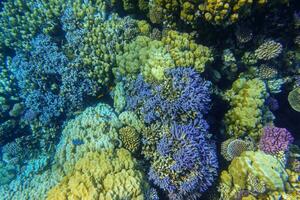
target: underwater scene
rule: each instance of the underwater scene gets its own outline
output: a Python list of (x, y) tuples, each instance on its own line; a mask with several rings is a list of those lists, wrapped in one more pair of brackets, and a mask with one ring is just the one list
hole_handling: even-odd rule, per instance
[(0, 0), (0, 200), (300, 200), (300, 0), (295, 0)]

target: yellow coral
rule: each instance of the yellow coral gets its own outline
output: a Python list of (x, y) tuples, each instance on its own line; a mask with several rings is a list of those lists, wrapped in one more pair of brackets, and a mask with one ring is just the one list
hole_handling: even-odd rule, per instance
[(229, 103), (231, 108), (225, 115), (226, 133), (231, 136), (238, 137), (242, 136), (249, 135), (256, 139), (258, 138), (261, 133), (261, 128), (263, 127), (262, 120), (262, 116), (261, 107), (263, 106), (264, 100), (266, 96), (266, 90), (264, 82), (258, 79), (247, 80), (243, 78), (240, 78), (234, 82), (232, 86), (232, 89), (227, 91), (224, 96)]
[(77, 162), (73, 172), (63, 178), (63, 180), (49, 191), (47, 195), (47, 200), (62, 200), (69, 199), (78, 200), (82, 199), (89, 200), (94, 200), (98, 199), (105, 200), (119, 200), (124, 199), (141, 200), (145, 199), (144, 195), (148, 188), (149, 187), (142, 173), (136, 169), (137, 163), (127, 150), (123, 149), (103, 151), (100, 153), (94, 152), (90, 152)]
[[(235, 199), (241, 191), (245, 190), (262, 195), (268, 192), (282, 192), (290, 190), (290, 185), (288, 182), (288, 175), (284, 168), (284, 165), (274, 157), (266, 154), (260, 151), (252, 152), (254, 151), (245, 151), (241, 156), (234, 158), (227, 170), (222, 172), (221, 175), (220, 187), (221, 197), (224, 200)], [(249, 178), (249, 173), (251, 175)]]
[(214, 60), (213, 57), (212, 50), (207, 47), (196, 43), (193, 36), (190, 34), (186, 33), (182, 33), (175, 31), (171, 30), (166, 32), (162, 39), (162, 42), (166, 45), (169, 50), (171, 56), (174, 61), (176, 66), (185, 67), (193, 67), (199, 72), (203, 72), (205, 69), (206, 65), (210, 63)]
[[(101, 151), (105, 149), (109, 149), (114, 148), (118, 140), (118, 136), (117, 129), (120, 123), (117, 117), (110, 107), (105, 104), (99, 103), (97, 106), (88, 108), (74, 119), (69, 121), (64, 128), (60, 142), (57, 147), (57, 150), (55, 155), (55, 159), (59, 167), (63, 169), (66, 174), (71, 172), (76, 162), (81, 158), (88, 152)], [(76, 141), (79, 141), (79, 144), (76, 144)]]

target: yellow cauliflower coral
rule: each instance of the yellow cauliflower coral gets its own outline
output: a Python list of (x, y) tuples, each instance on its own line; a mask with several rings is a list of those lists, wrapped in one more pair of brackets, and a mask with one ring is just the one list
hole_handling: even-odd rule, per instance
[(145, 199), (145, 194), (149, 188), (149, 187), (142, 172), (136, 169), (137, 163), (128, 151), (124, 149), (110, 150), (100, 152), (90, 152), (77, 162), (73, 172), (63, 178), (62, 181), (50, 190), (47, 195), (47, 200), (65, 200), (67, 199), (78, 200), (82, 199), (87, 200), (120, 200), (124, 199), (139, 200)]
[(238, 137), (245, 136), (246, 134), (256, 139), (260, 134), (260, 130), (262, 127), (262, 113), (261, 109), (264, 103), (264, 99), (266, 96), (266, 90), (264, 82), (258, 79), (247, 80), (243, 78), (240, 78), (234, 82), (231, 89), (226, 92), (224, 96), (229, 103), (231, 108), (225, 115), (225, 119), (226, 133), (230, 136)]
[(197, 44), (194, 39), (193, 35), (186, 33), (182, 33), (175, 31), (171, 30), (166, 32), (162, 39), (162, 42), (166, 45), (170, 52), (171, 56), (174, 61), (176, 66), (181, 67), (194, 67), (198, 72), (202, 72), (205, 70), (205, 66), (210, 63), (214, 60), (213, 57), (212, 51), (207, 47), (200, 44)]

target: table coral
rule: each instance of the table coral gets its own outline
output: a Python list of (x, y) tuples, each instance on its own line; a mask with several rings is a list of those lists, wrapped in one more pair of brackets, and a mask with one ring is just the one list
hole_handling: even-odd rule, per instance
[[(117, 129), (120, 128), (120, 123), (116, 115), (113, 111), (112, 108), (105, 104), (101, 103), (94, 107), (90, 107), (85, 110), (79, 115), (74, 119), (69, 121), (64, 128), (60, 142), (57, 147), (55, 159), (58, 164), (64, 171), (66, 173), (70, 172), (74, 167), (75, 163), (87, 153), (92, 151), (97, 152), (107, 149), (114, 148), (118, 143), (118, 134)], [(80, 139), (83, 144), (79, 145), (74, 145), (73, 142), (74, 139)]]
[(147, 199), (145, 195), (149, 187), (149, 186), (144, 177), (142, 172), (137, 169), (137, 162), (126, 149), (119, 149), (115, 151), (111, 150), (96, 152), (90, 152), (85, 154), (83, 158), (79, 159), (74, 166), (74, 171), (64, 177), (60, 183), (59, 183), (48, 192), (47, 197), (48, 200), (61, 200), (69, 198), (74, 199), (82, 199), (91, 200), (95, 199), (112, 200), (130, 199), (135, 200)]
[(266, 96), (266, 88), (264, 82), (258, 79), (247, 80), (243, 78), (240, 78), (233, 83), (232, 88), (225, 93), (224, 97), (229, 103), (231, 107), (225, 115), (226, 134), (230, 136), (239, 137), (248, 135), (256, 139), (260, 134), (260, 130), (263, 126), (262, 121), (263, 115), (261, 110), (264, 104)]

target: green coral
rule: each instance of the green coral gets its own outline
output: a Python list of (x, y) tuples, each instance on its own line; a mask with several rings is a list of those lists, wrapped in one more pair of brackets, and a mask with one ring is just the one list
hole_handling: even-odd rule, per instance
[[(105, 104), (99, 103), (97, 106), (88, 108), (75, 118), (69, 121), (64, 128), (60, 142), (57, 147), (57, 150), (55, 155), (55, 159), (62, 170), (67, 173), (73, 170), (74, 164), (88, 152), (98, 152), (104, 149), (110, 149), (115, 147), (118, 143), (118, 133), (117, 131), (120, 127), (120, 122), (117, 117), (112, 108)], [(77, 143), (73, 141), (80, 141), (80, 144), (75, 144)]]
[(288, 97), (288, 101), (290, 105), (295, 111), (300, 112), (300, 87), (298, 87), (296, 88), (289, 93)]
[(196, 43), (193, 35), (191, 34), (185, 33), (181, 33), (176, 31), (170, 30), (171, 31), (166, 31), (162, 39), (162, 41), (166, 46), (170, 53), (172, 58), (173, 59), (176, 66), (185, 67), (192, 67), (196, 69), (200, 73), (204, 71), (206, 66), (214, 60), (213, 55), (211, 49), (203, 45), (199, 44)]
[(230, 136), (236, 137), (240, 137), (248, 135), (256, 139), (257, 139), (260, 134), (260, 130), (263, 126), (262, 122), (263, 118), (263, 114), (261, 110), (263, 106), (266, 95), (266, 88), (264, 82), (258, 79), (247, 80), (244, 78), (240, 78), (233, 83), (232, 88), (225, 93), (224, 97), (229, 103), (231, 107), (229, 111), (225, 114), (225, 118), (226, 134)]
[(132, 42), (124, 46), (124, 53), (122, 52), (117, 55), (117, 62), (118, 68), (114, 69), (114, 73), (117, 77), (121, 75), (129, 77), (131, 79), (136, 77), (140, 71), (148, 82), (154, 82), (161, 81), (165, 79), (164, 71), (169, 68), (174, 67), (194, 67), (199, 72), (203, 72), (206, 66), (214, 60), (211, 49), (205, 46), (196, 43), (194, 39), (193, 35), (170, 30), (165, 32), (161, 40), (154, 40), (145, 36), (139, 36)]
[(227, 161), (231, 161), (234, 158), (241, 155), (244, 151), (251, 150), (255, 149), (254, 148), (254, 143), (249, 140), (233, 139), (229, 139), (221, 143), (221, 154)]
[(14, 165), (8, 164), (4, 163), (6, 162), (0, 161), (0, 175), (1, 177), (0, 182), (0, 186), (2, 186), (2, 185), (10, 183), (16, 176), (17, 172)]
[(247, 190), (254, 193), (259, 195), (263, 195), (266, 193), (271, 193), (276, 191), (281, 192), (288, 191), (291, 189), (288, 180), (289, 177), (285, 169), (284, 165), (275, 158), (260, 151), (252, 152), (254, 151), (245, 151), (241, 156), (237, 157), (233, 160), (228, 168), (228, 170), (222, 171), (220, 185), (219, 189), (221, 193), (221, 198), (225, 200), (229, 200), (237, 198), (239, 193), (244, 190)]

